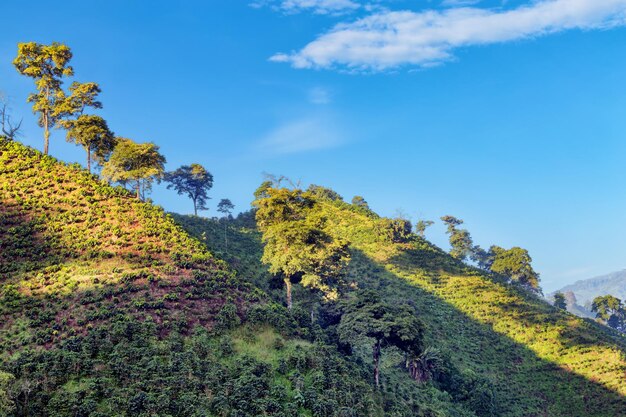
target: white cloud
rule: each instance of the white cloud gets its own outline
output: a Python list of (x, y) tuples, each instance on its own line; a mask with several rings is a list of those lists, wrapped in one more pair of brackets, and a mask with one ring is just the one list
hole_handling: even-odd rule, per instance
[(525, 39), (573, 29), (602, 29), (626, 24), (626, 0), (539, 0), (510, 10), (494, 10), (472, 7), (455, 8), (439, 11), (414, 12), (410, 11), (388, 11), (378, 12), (350, 23), (339, 24), (329, 32), (320, 36), (300, 50), (287, 54), (281, 53), (270, 57), (272, 61), (289, 63), (296, 68), (332, 68), (336, 67), (361, 70), (383, 70), (404, 65), (431, 66), (453, 59), (453, 49), (474, 45), (481, 45)]
[(332, 121), (324, 118), (308, 118), (289, 122), (278, 127), (265, 136), (256, 146), (256, 150), (267, 155), (280, 155), (298, 153), (333, 148), (345, 143), (345, 139)]
[(444, 6), (451, 7), (456, 7), (474, 5), (480, 2), (482, 0), (444, 0), (440, 3)]
[(314, 87), (308, 91), (309, 101), (314, 104), (329, 104), (331, 101), (331, 94), (329, 90), (325, 88), (319, 87)]
[(281, 10), (287, 13), (296, 13), (306, 11), (310, 11), (317, 14), (340, 14), (358, 9), (362, 6), (355, 1), (349, 0), (265, 0), (261, 0), (251, 4), (256, 7), (267, 5), (271, 5), (277, 9)]

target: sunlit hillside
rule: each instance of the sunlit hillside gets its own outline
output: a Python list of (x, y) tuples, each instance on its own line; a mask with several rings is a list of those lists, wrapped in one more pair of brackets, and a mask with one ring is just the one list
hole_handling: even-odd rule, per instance
[[(362, 288), (371, 288), (382, 293), (392, 302), (409, 299), (427, 325), (426, 344), (441, 349), (464, 378), (479, 378), (481, 384), (493, 390), (493, 397), (488, 396), (476, 401), (493, 402), (492, 414), (500, 416), (581, 416), (588, 415), (599, 416), (620, 415), (626, 407), (626, 381), (623, 377), (626, 367), (624, 337), (590, 320), (585, 320), (552, 307), (540, 297), (457, 261), (435, 246), (414, 235), (394, 239), (389, 220), (370, 215), (359, 208), (343, 202), (318, 199), (315, 210), (321, 212), (328, 221), (328, 230), (351, 243), (350, 278)], [(186, 229), (206, 242), (211, 248), (246, 264), (246, 269), (263, 269), (257, 259), (262, 252), (260, 237), (246, 216), (234, 221), (228, 230), (235, 242), (227, 249), (219, 233), (223, 223), (187, 216), (175, 217)], [(397, 363), (392, 360), (386, 365), (394, 369)], [(251, 250), (255, 237), (258, 247)], [(277, 296), (282, 295), (282, 289), (276, 289)]]

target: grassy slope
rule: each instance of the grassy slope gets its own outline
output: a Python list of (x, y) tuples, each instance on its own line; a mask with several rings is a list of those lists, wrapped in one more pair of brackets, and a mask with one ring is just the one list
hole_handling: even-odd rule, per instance
[(238, 281), (227, 265), (210, 254), (203, 245), (191, 238), (157, 207), (136, 200), (124, 190), (103, 185), (93, 176), (76, 166), (68, 166), (16, 143), (4, 144), (0, 143), (0, 279), (4, 301), (0, 306), (0, 338), (3, 355), (9, 354), (22, 346), (49, 345), (66, 337), (84, 332), (88, 323), (93, 325), (108, 319), (117, 311), (141, 315), (150, 313), (165, 331), (176, 323), (191, 327), (196, 323), (208, 325), (229, 295), (241, 305), (247, 284)]
[[(433, 389), (418, 389), (409, 384), (400, 401), (393, 393), (375, 393), (369, 381), (370, 369), (340, 356), (334, 347), (312, 344), (314, 328), (304, 317), (290, 318), (285, 309), (275, 305), (251, 283), (263, 281), (264, 268), (248, 260), (260, 250), (255, 232), (232, 243), (249, 256), (245, 263), (221, 253), (232, 265), (217, 259), (203, 244), (188, 235), (159, 208), (137, 201), (123, 189), (108, 187), (77, 166), (66, 165), (19, 144), (0, 142), (0, 372), (9, 372), (16, 378), (6, 392), (15, 403), (11, 411), (0, 409), (0, 415), (83, 416), (258, 416), (345, 416), (475, 415), (451, 403), (448, 395)], [(210, 232), (208, 239), (222, 242), (221, 228)], [(228, 305), (246, 322), (240, 327), (232, 309), (226, 315)]]
[(357, 253), (352, 273), (355, 280), (369, 286), (382, 288), (389, 294), (402, 294), (414, 300), (423, 318), (429, 325), (430, 344), (448, 350), (459, 364), (489, 376), (495, 382), (499, 392), (501, 415), (527, 416), (532, 415), (561, 416), (622, 416), (626, 409), (626, 380), (625, 339), (601, 326), (556, 309), (538, 298), (489, 278), (477, 270), (464, 266), (424, 240), (416, 238), (412, 242), (391, 244), (377, 233), (379, 221), (345, 209), (342, 205), (323, 203), (332, 214), (328, 217), (334, 221), (337, 234), (351, 241)]
[[(427, 326), (427, 344), (441, 349), (450, 356), (459, 369), (485, 375), (496, 388), (497, 416), (621, 416), (626, 408), (626, 390), (624, 350), (626, 344), (623, 338), (601, 326), (555, 309), (537, 297), (512, 287), (454, 260), (450, 256), (422, 239), (415, 237), (407, 243), (391, 243), (385, 233), (383, 221), (352, 210), (347, 204), (324, 202), (317, 207), (327, 212), (331, 231), (352, 242), (351, 278), (361, 286), (380, 289), (390, 299), (407, 298), (414, 302)], [(175, 216), (186, 229), (200, 237), (204, 233), (206, 245), (244, 263), (247, 270), (256, 270), (256, 276), (263, 280), (263, 268), (258, 261), (261, 250), (258, 232), (235, 221), (228, 233), (234, 234), (229, 251), (215, 232), (221, 225), (194, 217)], [(394, 373), (395, 361), (388, 361), (388, 367), (383, 374)], [(253, 253), (253, 257), (246, 257), (244, 253)]]

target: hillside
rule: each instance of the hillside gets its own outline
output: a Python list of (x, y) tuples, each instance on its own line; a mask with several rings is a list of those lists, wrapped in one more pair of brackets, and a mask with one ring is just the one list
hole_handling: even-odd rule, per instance
[(612, 295), (622, 300), (626, 300), (626, 270), (623, 270), (596, 277), (578, 281), (570, 285), (565, 286), (558, 291), (565, 293), (570, 291), (575, 294), (578, 304), (584, 306), (590, 305), (595, 297), (607, 295)]
[[(341, 201), (319, 200), (316, 205), (330, 224), (327, 229), (351, 243), (350, 277), (362, 288), (372, 288), (384, 294), (390, 301), (409, 298), (427, 325), (427, 344), (441, 349), (460, 379), (477, 379), (483, 387), (483, 397), (471, 400), (481, 403), (482, 415), (517, 416), (621, 416), (626, 408), (626, 381), (623, 377), (626, 367), (624, 338), (589, 320), (584, 320), (556, 309), (535, 295), (503, 283), (496, 278), (458, 262), (430, 243), (413, 235), (402, 241), (390, 240), (388, 222)], [(246, 263), (249, 270), (263, 270), (257, 258), (262, 252), (258, 234), (246, 215), (230, 223), (231, 240), (239, 241), (226, 249), (221, 239), (205, 239), (223, 226), (223, 222), (184, 216), (175, 217), (191, 233), (201, 238), (215, 251), (223, 252)], [(257, 246), (252, 257), (246, 257), (256, 238)], [(395, 369), (396, 363), (390, 358), (386, 370)], [(300, 293), (293, 298), (306, 296)]]
[(252, 212), (229, 221), (166, 214), (158, 207), (139, 201), (124, 189), (108, 186), (76, 165), (67, 165), (17, 143), (0, 142), (0, 416), (260, 416), (619, 416), (626, 407), (624, 339), (603, 327), (556, 310), (542, 300), (461, 263), (413, 234), (398, 236), (392, 222), (359, 207), (319, 197), (313, 206), (334, 236), (349, 241), (351, 258), (346, 275), (357, 287), (374, 289), (391, 303), (408, 299), (425, 325), (424, 344), (441, 350), (441, 362), (435, 378), (422, 384), (413, 381), (403, 367), (403, 356), (388, 349), (382, 359), (382, 389), (373, 387), (371, 358), (366, 348), (348, 352), (337, 341), (333, 305), (320, 299), (319, 295), (296, 284), (292, 312), (283, 307), (284, 289), (260, 261), (263, 250)]
[[(198, 240), (190, 237), (162, 209), (135, 199), (127, 190), (106, 185), (76, 165), (68, 165), (17, 143), (0, 140), (0, 416), (21, 416), (262, 416), (476, 416), (474, 412), (432, 385), (418, 386), (401, 372), (389, 388), (378, 392), (370, 383), (370, 364), (340, 353), (324, 331), (301, 308), (289, 313), (255, 282), (267, 284), (264, 269), (252, 261), (260, 248), (254, 234), (228, 246), (249, 254), (239, 262), (225, 251), (214, 255)], [(222, 241), (222, 228), (208, 232), (211, 240)]]

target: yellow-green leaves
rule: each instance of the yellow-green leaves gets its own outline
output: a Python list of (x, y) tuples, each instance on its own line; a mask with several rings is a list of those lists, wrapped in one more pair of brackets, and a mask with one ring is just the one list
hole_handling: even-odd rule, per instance
[(34, 79), (37, 92), (29, 95), (28, 102), (33, 102), (33, 111), (39, 114), (39, 125), (44, 128), (44, 154), (48, 154), (50, 129), (56, 125), (60, 117), (56, 108), (65, 102), (65, 95), (61, 87), (63, 77), (73, 76), (73, 68), (69, 65), (72, 55), (70, 48), (65, 45), (54, 42), (50, 45), (45, 45), (34, 42), (18, 44), (18, 53), (13, 63), (19, 73)]

